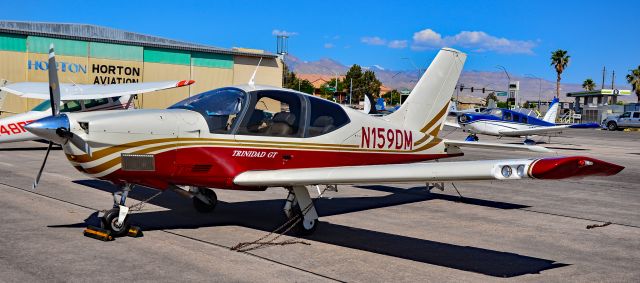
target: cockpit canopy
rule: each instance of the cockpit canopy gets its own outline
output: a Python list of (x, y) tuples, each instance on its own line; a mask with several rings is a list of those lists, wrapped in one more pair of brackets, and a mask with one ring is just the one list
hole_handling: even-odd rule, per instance
[(190, 97), (175, 104), (168, 109), (185, 109), (194, 111), (199, 113), (204, 117), (208, 124), (211, 133), (225, 133), (229, 131), (232, 123), (237, 115), (242, 109), (246, 96), (245, 92), (241, 90), (233, 88), (221, 88), (212, 90)]
[(186, 99), (173, 105), (168, 109), (186, 109), (200, 113), (206, 121), (211, 133), (284, 137), (309, 137), (321, 135), (331, 132), (345, 125), (350, 121), (347, 115), (340, 105), (331, 102), (292, 91), (277, 89), (265, 89), (248, 92), (232, 87), (228, 87), (205, 92)]

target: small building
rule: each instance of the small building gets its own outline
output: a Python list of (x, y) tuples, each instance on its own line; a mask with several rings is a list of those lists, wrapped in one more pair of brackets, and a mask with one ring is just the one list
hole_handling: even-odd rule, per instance
[[(141, 34), (100, 26), (80, 24), (4, 21), (0, 21), (0, 83), (31, 82), (47, 82), (49, 44), (55, 44), (60, 83), (97, 84), (129, 83), (171, 80), (196, 80), (195, 84), (185, 87), (155, 92), (138, 96), (137, 104), (143, 108), (164, 108), (190, 96), (212, 89), (225, 86), (247, 83), (257, 68), (256, 83), (278, 87), (282, 85), (282, 63), (278, 55), (260, 50), (245, 48), (221, 48)], [(0, 93), (0, 110), (6, 111), (2, 116), (28, 111), (42, 101), (34, 99), (26, 99)]]
[(623, 106), (617, 104), (619, 96), (626, 96), (631, 95), (631, 90), (607, 89), (601, 89), (599, 90), (587, 91), (571, 92), (567, 93), (567, 97), (571, 98), (575, 98), (575, 102), (573, 108), (576, 114), (579, 114), (581, 122), (586, 123), (591, 122), (600, 123), (609, 115), (623, 112), (624, 108)]
[(571, 92), (567, 93), (567, 97), (575, 98), (574, 109), (578, 113), (582, 113), (581, 109), (585, 106), (590, 107), (594, 107), (608, 105), (613, 105), (617, 104), (619, 96), (626, 96), (631, 95), (631, 90), (607, 89), (601, 89), (599, 90), (587, 91)]
[(459, 96), (457, 99), (457, 108), (458, 110), (462, 110), (473, 109), (479, 107), (484, 107), (486, 104), (486, 100), (485, 98), (481, 98), (468, 96)]

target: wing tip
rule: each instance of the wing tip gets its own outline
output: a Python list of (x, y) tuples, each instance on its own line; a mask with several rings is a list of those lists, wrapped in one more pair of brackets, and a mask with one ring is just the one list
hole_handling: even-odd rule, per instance
[(615, 175), (622, 171), (625, 167), (593, 158), (581, 156), (574, 156), (572, 157), (546, 158), (540, 159), (533, 163), (530, 173), (531, 176), (538, 179), (560, 179), (591, 176), (608, 176)]
[(195, 83), (195, 80), (182, 80), (176, 83), (176, 87), (181, 87), (190, 85)]

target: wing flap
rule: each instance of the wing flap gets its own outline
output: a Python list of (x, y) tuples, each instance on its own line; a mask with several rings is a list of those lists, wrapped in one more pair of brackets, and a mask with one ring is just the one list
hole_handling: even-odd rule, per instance
[[(529, 178), (552, 179), (560, 179), (574, 177), (582, 177), (592, 175), (614, 175), (621, 171), (624, 167), (587, 157), (570, 157), (534, 159), (517, 159), (420, 163), (364, 166), (329, 167), (321, 168), (290, 169), (249, 171), (240, 174), (234, 178), (234, 184), (242, 186), (284, 186), (330, 184), (390, 183), (421, 182), (452, 181), (507, 180), (516, 180)], [(506, 170), (509, 175), (503, 174)], [(504, 169), (505, 165), (509, 169)]]
[[(83, 84), (60, 84), (61, 100), (71, 100), (96, 99), (145, 93), (172, 88), (187, 86), (195, 82), (192, 80), (184, 80), (180, 81), (170, 81), (150, 82), (136, 83), (114, 84), (103, 85)], [(49, 84), (36, 82), (23, 82), (6, 85), (0, 88), (0, 90), (8, 92), (24, 98), (49, 99)]]

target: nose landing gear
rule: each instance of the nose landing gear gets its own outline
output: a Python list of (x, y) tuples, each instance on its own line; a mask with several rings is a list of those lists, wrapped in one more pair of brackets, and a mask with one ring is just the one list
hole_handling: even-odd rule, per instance
[(201, 213), (207, 213), (212, 212), (215, 208), (217, 204), (218, 200), (217, 201), (217, 196), (213, 190), (204, 188), (196, 188), (196, 190), (192, 191), (193, 195), (193, 205), (196, 210)]
[[(85, 231), (85, 235), (94, 238), (102, 240), (110, 240), (114, 237), (126, 236), (137, 237), (143, 236), (139, 227), (132, 226), (129, 222), (129, 217), (127, 217), (130, 210), (130, 207), (125, 206), (126, 201), (128, 194), (133, 187), (133, 184), (125, 184), (122, 188), (122, 190), (113, 194), (113, 208), (109, 210), (99, 212), (101, 230), (94, 227), (88, 227)], [(136, 207), (142, 208), (143, 204), (160, 194), (156, 194), (156, 195), (144, 201), (132, 206), (131, 209), (136, 210)]]

